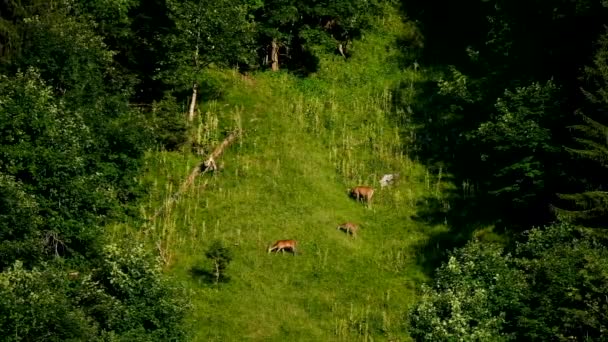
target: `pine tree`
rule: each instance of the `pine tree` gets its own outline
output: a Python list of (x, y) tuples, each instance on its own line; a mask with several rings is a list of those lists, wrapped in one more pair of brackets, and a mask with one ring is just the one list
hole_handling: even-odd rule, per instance
[(608, 31), (598, 41), (598, 49), (594, 57), (593, 65), (585, 68), (584, 73), (584, 79), (589, 85), (588, 89), (581, 89), (587, 101), (586, 111), (580, 110), (576, 111), (582, 122), (571, 127), (577, 134), (574, 138), (578, 146), (564, 148), (579, 162), (584, 163), (589, 162), (590, 168), (585, 167), (585, 177), (582, 192), (567, 194), (557, 194), (563, 202), (554, 207), (555, 211), (560, 219), (589, 227), (605, 227), (605, 223), (608, 223), (608, 193), (604, 176), (608, 165), (608, 111)]

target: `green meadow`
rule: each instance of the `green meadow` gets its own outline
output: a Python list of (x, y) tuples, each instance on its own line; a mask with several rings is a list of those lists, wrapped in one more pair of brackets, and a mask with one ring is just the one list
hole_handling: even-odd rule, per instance
[[(206, 155), (234, 129), (243, 132), (217, 161), (221, 170), (199, 176), (189, 190), (159, 215), (154, 215), (167, 201), (203, 157), (186, 148), (181, 152), (154, 151), (146, 157), (146, 172), (139, 180), (151, 193), (139, 207), (148, 220), (138, 229), (117, 227), (112, 238), (139, 241), (159, 250), (168, 274), (188, 288), (192, 306), (188, 320), (194, 341), (359, 341), (409, 341), (407, 322), (408, 309), (415, 302), (418, 286), (430, 277), (417, 261), (429, 236), (447, 229), (443, 226), (428, 226), (413, 219), (419, 198), (440, 195), (442, 183), (409, 157), (408, 149), (413, 142), (405, 127), (397, 127), (397, 119), (407, 113), (393, 105), (393, 89), (399, 84), (412, 84), (426, 77), (398, 47), (396, 40), (415, 37), (413, 26), (394, 13), (388, 13), (360, 40), (354, 42), (348, 60), (338, 56), (324, 56), (316, 73), (301, 78), (285, 71), (255, 73), (244, 76), (232, 71), (216, 71), (213, 76), (222, 84), (223, 95), (220, 99), (201, 103), (196, 125), (191, 131), (191, 142), (202, 147), (201, 155)], [(204, 253), (215, 240), (220, 240), (232, 251), (233, 259), (227, 269), (228, 280), (215, 285), (205, 271), (213, 268)], [(357, 185), (369, 185), (376, 189), (371, 207), (347, 197), (347, 189)], [(278, 239), (297, 239), (298, 254), (267, 253), (268, 246)], [(357, 223), (362, 227), (356, 239), (335, 228), (345, 220)], [(379, 181), (385, 173), (400, 173), (396, 184), (381, 189)], [(415, 101), (416, 90), (411, 88), (409, 101)]]

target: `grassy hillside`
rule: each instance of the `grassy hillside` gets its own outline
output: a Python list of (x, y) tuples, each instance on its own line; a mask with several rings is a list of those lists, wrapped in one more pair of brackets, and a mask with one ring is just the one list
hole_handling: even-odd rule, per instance
[[(158, 249), (167, 262), (167, 271), (190, 288), (193, 307), (189, 321), (196, 341), (277, 340), (304, 341), (407, 340), (406, 311), (415, 298), (416, 287), (427, 278), (415, 258), (430, 232), (442, 231), (444, 227), (428, 227), (411, 219), (418, 199), (438, 190), (438, 186), (423, 168), (407, 157), (408, 143), (394, 123), (394, 115), (406, 115), (392, 106), (391, 89), (399, 82), (411, 82), (423, 76), (412, 69), (402, 69), (410, 63), (397, 49), (396, 40), (415, 34), (397, 15), (388, 15), (377, 24), (379, 28), (353, 44), (351, 59), (346, 60), (333, 55), (322, 59), (319, 71), (307, 78), (298, 78), (283, 72), (263, 72), (244, 77), (234, 73), (218, 73), (226, 89), (221, 100), (202, 104), (195, 139), (211, 149), (225, 137), (227, 131), (237, 128), (243, 129), (244, 135), (222, 155), (223, 170), (199, 177), (192, 188), (170, 209), (135, 232), (128, 228), (116, 228), (114, 238), (139, 239)], [(147, 173), (139, 180), (148, 186), (151, 196), (140, 208), (149, 218), (177, 188), (200, 158), (189, 152), (154, 152), (147, 159)], [(200, 269), (212, 269), (203, 253), (215, 239), (220, 239), (233, 251), (234, 259), (228, 268), (229, 281), (216, 285), (209, 283)], [(346, 188), (362, 184), (377, 188), (373, 205), (369, 209), (347, 197)], [(267, 245), (278, 239), (298, 239), (301, 254), (266, 254)], [(356, 240), (334, 228), (346, 220), (358, 222), (363, 228)], [(384, 173), (400, 172), (401, 178), (396, 185), (381, 190), (378, 181)]]

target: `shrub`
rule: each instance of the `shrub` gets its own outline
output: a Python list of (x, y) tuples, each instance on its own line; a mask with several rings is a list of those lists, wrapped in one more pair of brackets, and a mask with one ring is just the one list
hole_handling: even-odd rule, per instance
[(215, 240), (211, 245), (205, 254), (205, 256), (213, 262), (213, 271), (215, 278), (216, 284), (222, 281), (226, 281), (230, 278), (226, 275), (226, 270), (228, 265), (232, 259), (232, 254), (230, 250), (219, 240)]

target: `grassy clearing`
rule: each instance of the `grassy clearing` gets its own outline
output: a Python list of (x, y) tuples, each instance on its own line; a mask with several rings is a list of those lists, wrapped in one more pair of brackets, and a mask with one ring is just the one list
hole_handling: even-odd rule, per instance
[[(380, 30), (355, 43), (352, 58), (347, 61), (331, 55), (323, 59), (319, 71), (307, 79), (299, 79), (284, 73), (259, 73), (246, 78), (233, 73), (220, 74), (227, 86), (226, 95), (221, 101), (204, 104), (195, 136), (198, 141), (211, 148), (223, 138), (226, 131), (239, 127), (246, 133), (223, 155), (224, 170), (200, 177), (190, 191), (165, 213), (135, 232), (128, 228), (114, 229), (115, 238), (139, 239), (158, 249), (167, 262), (169, 272), (191, 289), (194, 309), (189, 320), (195, 341), (274, 340), (305, 341), (408, 340), (405, 313), (415, 298), (415, 288), (427, 278), (416, 261), (419, 246), (432, 231), (441, 231), (443, 227), (426, 227), (410, 218), (415, 212), (416, 200), (438, 190), (438, 186), (423, 168), (408, 158), (407, 147), (392, 119), (397, 109), (392, 108), (391, 90), (397, 82), (413, 81), (423, 76), (412, 69), (400, 70), (401, 56), (395, 46), (395, 38), (414, 34), (396, 15), (387, 15)], [(140, 180), (150, 188), (150, 197), (140, 208), (148, 218), (176, 190), (199, 158), (191, 153), (153, 152), (147, 159), (147, 172)], [(195, 268), (212, 269), (203, 254), (215, 238), (223, 240), (233, 251), (234, 259), (228, 268), (229, 282), (217, 285), (209, 283)], [(361, 183), (377, 188), (373, 204), (370, 209), (348, 198), (345, 189)], [(266, 254), (267, 245), (278, 239), (298, 239), (301, 255)], [(363, 228), (355, 240), (334, 228), (346, 220), (360, 223)], [(400, 172), (401, 178), (394, 186), (381, 190), (378, 181), (384, 173)]]

